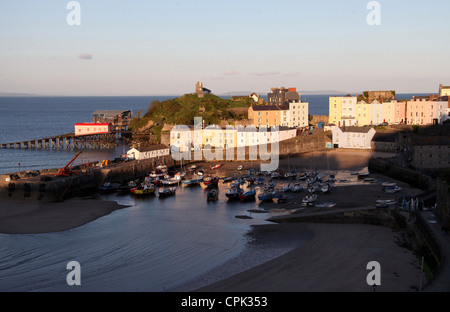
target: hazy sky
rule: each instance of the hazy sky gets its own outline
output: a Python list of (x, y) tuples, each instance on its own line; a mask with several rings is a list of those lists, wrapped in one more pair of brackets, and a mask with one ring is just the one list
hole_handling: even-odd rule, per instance
[(367, 9), (368, 0), (269, 1), (265, 0), (182, 0), (176, 1), (120, 0), (79, 0), (81, 25), (68, 26), (67, 16), (75, 11), (65, 8), (70, 1), (58, 0), (0, 0), (0, 92), (31, 93), (47, 95), (174, 95), (193, 92), (196, 81), (203, 81), (205, 86), (217, 94), (233, 91), (247, 91), (266, 92), (272, 87), (295, 87), (299, 90), (324, 90), (356, 91), (393, 89), (400, 93), (437, 92), (440, 83), (450, 85), (450, 0), (421, 1), (401, 0), (377, 1), (381, 6), (381, 25), (369, 26), (366, 18), (373, 10)]

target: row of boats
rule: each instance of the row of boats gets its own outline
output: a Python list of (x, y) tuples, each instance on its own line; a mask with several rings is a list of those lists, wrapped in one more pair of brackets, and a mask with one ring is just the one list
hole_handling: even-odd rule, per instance
[[(189, 167), (188, 169), (192, 174), (192, 178), (186, 179), (186, 172), (172, 172), (171, 174), (166, 166), (158, 166), (155, 170), (148, 175), (142, 183), (138, 183), (131, 181), (126, 185), (107, 182), (101, 188), (101, 193), (109, 193), (113, 192), (128, 193), (138, 196), (153, 194), (157, 193), (159, 197), (168, 197), (176, 194), (177, 187), (183, 185), (187, 187), (203, 185), (207, 187), (208, 192), (207, 201), (217, 201), (219, 193), (217, 189), (219, 182), (227, 183), (231, 183), (225, 195), (229, 200), (252, 201), (257, 198), (261, 201), (273, 201), (279, 203), (286, 201), (288, 197), (287, 192), (297, 193), (306, 190), (310, 193), (303, 198), (303, 202), (309, 205), (314, 204), (317, 200), (317, 193), (325, 193), (331, 191), (334, 180), (334, 175), (330, 175), (327, 180), (320, 177), (318, 172), (298, 173), (294, 171), (290, 172), (284, 172), (280, 170), (272, 172), (256, 172), (250, 169), (248, 174), (242, 174), (238, 177), (226, 177), (222, 178), (209, 176), (205, 176), (204, 170), (197, 170), (196, 166)], [(288, 183), (277, 189), (273, 179), (289, 179)], [(247, 188), (240, 187), (245, 183), (249, 184)], [(237, 170), (242, 171), (244, 166), (239, 166)], [(301, 181), (306, 182), (306, 186), (301, 185)], [(217, 166), (210, 166), (214, 170)], [(270, 182), (265, 182), (268, 177)], [(257, 194), (257, 189), (262, 190)]]
[(100, 190), (102, 194), (103, 193), (111, 193), (116, 192), (133, 194), (139, 196), (148, 195), (157, 193), (160, 198), (168, 197), (176, 194), (177, 187), (169, 187), (165, 186), (159, 187), (152, 183), (145, 180), (141, 185), (137, 185), (134, 181), (130, 181), (127, 186), (123, 186), (117, 183), (113, 183), (109, 182), (104, 183)]

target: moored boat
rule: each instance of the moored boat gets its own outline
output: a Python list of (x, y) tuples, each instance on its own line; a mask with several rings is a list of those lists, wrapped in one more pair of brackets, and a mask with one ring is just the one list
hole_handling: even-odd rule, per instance
[(243, 190), (239, 188), (241, 187), (236, 186), (238, 187), (233, 187), (227, 190), (226, 194), (225, 194), (227, 198), (231, 200), (235, 200), (240, 199), (240, 194), (243, 193)]
[(213, 170), (218, 169), (223, 165), (219, 164), (215, 164), (217, 165), (215, 165), (209, 167)]
[(136, 189), (134, 192), (135, 195), (145, 195), (154, 194), (156, 190), (156, 187), (152, 184), (143, 184), (145, 185), (141, 188)]
[(213, 177), (209, 176), (203, 179), (203, 184), (208, 187), (214, 187), (218, 186), (218, 183), (220, 179), (219, 177), (211, 178)]
[(398, 192), (402, 190), (402, 188), (396, 185), (396, 186), (384, 188), (384, 192), (387, 193), (394, 193)]
[(208, 203), (210, 201), (214, 201), (218, 200), (218, 191), (216, 189), (212, 189), (214, 190), (209, 191), (207, 195), (207, 199)]
[(109, 193), (116, 192), (116, 190), (122, 185), (118, 183), (114, 183), (106, 182), (100, 187), (100, 192), (105, 194)]
[(241, 192), (243, 193), (239, 194), (239, 199), (242, 201), (250, 201), (255, 200), (256, 194), (256, 190), (252, 189), (245, 192)]
[(302, 202), (305, 204), (310, 205), (315, 205), (315, 204), (317, 200), (317, 195), (315, 194), (311, 194), (309, 195), (308, 195), (304, 197)]
[(177, 188), (175, 187), (161, 187), (163, 188), (159, 188), (158, 193), (159, 197), (162, 198), (168, 197), (176, 194), (176, 192)]
[(200, 184), (203, 180), (203, 178), (198, 176), (194, 175), (192, 179), (186, 180), (184, 181), (184, 185), (187, 186), (195, 186), (200, 185)]
[(288, 197), (284, 192), (279, 192), (275, 194), (272, 199), (275, 203), (283, 203), (287, 201)]
[(258, 199), (262, 201), (268, 201), (272, 200), (272, 198), (276, 195), (276, 191), (269, 189), (265, 189), (262, 193), (258, 195)]
[(382, 183), (382, 186), (383, 188), (394, 187), (396, 186), (396, 183), (390, 182), (386, 182)]
[(304, 189), (303, 188), (300, 184), (295, 184), (295, 185), (291, 187), (291, 192), (300, 192)]
[(130, 193), (132, 189), (136, 188), (137, 186), (136, 182), (135, 181), (131, 181), (125, 185), (122, 185), (115, 190), (119, 193)]

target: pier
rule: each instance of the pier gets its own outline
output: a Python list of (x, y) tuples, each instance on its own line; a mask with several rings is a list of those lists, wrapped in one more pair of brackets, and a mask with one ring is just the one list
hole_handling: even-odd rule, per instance
[(117, 135), (120, 135), (124, 131), (115, 131), (105, 134), (92, 134), (75, 136), (75, 133), (71, 133), (50, 137), (39, 139), (21, 141), (9, 143), (0, 143), (0, 148), (19, 149), (110, 149), (115, 147), (119, 144), (116, 143)]

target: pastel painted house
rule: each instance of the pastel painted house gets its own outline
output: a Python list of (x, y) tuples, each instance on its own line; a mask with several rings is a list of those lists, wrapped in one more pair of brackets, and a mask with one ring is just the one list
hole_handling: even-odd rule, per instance
[(372, 140), (376, 132), (374, 128), (370, 127), (334, 127), (332, 130), (332, 143), (334, 148), (364, 149), (372, 149)]
[(429, 125), (437, 123), (442, 123), (445, 119), (446, 111), (448, 107), (448, 98), (425, 97), (420, 96), (414, 98), (407, 102), (406, 114), (407, 122), (408, 124), (417, 125)]
[(383, 122), (385, 122), (389, 124), (401, 124), (405, 122), (406, 114), (406, 102), (402, 101), (392, 100), (391, 101), (383, 103)]

